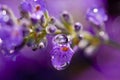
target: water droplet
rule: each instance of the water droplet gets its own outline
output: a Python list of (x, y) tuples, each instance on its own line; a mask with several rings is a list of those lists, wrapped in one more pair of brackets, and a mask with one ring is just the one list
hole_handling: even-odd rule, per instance
[(75, 30), (75, 31), (79, 31), (82, 30), (82, 24), (78, 22), (77, 23), (76, 22), (74, 26)]
[(46, 47), (47, 43), (48, 42), (43, 41), (39, 43), (39, 48), (42, 49)]
[(53, 44), (58, 45), (65, 45), (69, 43), (68, 37), (66, 35), (62, 34), (60, 34), (56, 35), (53, 39)]
[(51, 52), (51, 61), (54, 68), (58, 70), (64, 70), (70, 63), (71, 59), (73, 55), (74, 54), (72, 49), (68, 46), (57, 46), (53, 47), (53, 48)]

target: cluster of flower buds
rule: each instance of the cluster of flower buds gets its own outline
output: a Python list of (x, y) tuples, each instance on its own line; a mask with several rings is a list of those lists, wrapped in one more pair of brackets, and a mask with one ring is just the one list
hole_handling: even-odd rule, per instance
[(57, 69), (58, 70), (62, 70), (64, 69), (69, 65), (73, 55), (79, 50), (77, 49), (82, 49), (84, 52), (86, 56), (91, 56), (101, 43), (111, 44), (115, 44), (109, 39), (107, 32), (106, 34), (104, 22), (107, 21), (108, 17), (105, 12), (103, 8), (93, 7), (95, 8), (90, 8), (87, 12), (86, 17), (92, 27), (93, 27), (95, 34), (90, 33), (89, 31), (83, 30), (83, 27), (81, 23), (79, 22), (74, 22), (73, 18), (72, 17), (69, 13), (65, 11), (60, 15), (60, 19), (59, 20), (53, 17), (49, 16), (44, 0), (24, 0), (20, 3), (19, 8), (21, 16), (20, 18), (15, 17), (15, 16), (11, 10), (7, 7), (3, 5), (0, 5), (0, 53), (1, 53), (6, 56), (6, 55), (10, 55), (14, 54), (19, 51), (25, 46), (27, 45), (29, 47), (34, 51), (38, 49), (39, 49), (43, 48), (47, 46), (47, 35), (52, 35), (53, 37), (52, 42), (53, 46), (51, 52), (50, 51), (51, 60), (53, 67)]

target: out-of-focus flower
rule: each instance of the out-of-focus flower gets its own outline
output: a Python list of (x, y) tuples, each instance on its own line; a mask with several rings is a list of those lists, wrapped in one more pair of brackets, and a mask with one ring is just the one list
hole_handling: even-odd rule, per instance
[(28, 2), (27, 1), (23, 1), (22, 3), (21, 1), (20, 7), (21, 11), (26, 12), (32, 12), (32, 5)]
[(23, 41), (23, 31), (20, 26), (21, 25), (17, 25), (13, 15), (10, 9), (7, 7), (3, 5), (1, 5), (0, 8), (0, 49), (1, 53), (5, 54), (9, 54), (10, 52), (10, 54), (14, 53), (16, 47), (20, 45), (21, 45), (21, 44)]
[[(1, 49), (2, 52), (7, 50), (8, 51), (15, 50), (15, 47), (19, 46), (23, 41), (23, 36), (22, 29), (20, 29), (20, 28), (16, 26), (17, 27), (11, 27), (13, 28), (9, 27), (5, 27), (5, 25), (3, 28), (3, 25), (0, 29), (0, 33), (1, 47), (0, 45)], [(12, 53), (14, 52), (10, 52), (8, 53)], [(4, 54), (6, 54), (5, 52)]]
[(103, 8), (99, 8), (95, 7), (94, 8), (90, 8), (87, 12), (87, 19), (91, 22), (96, 25), (100, 25), (104, 23), (104, 22), (108, 20), (108, 18), (107, 14), (106, 14), (104, 9)]
[(21, 14), (25, 16), (28, 15), (29, 12), (31, 17), (36, 19), (40, 19), (43, 14), (46, 10), (46, 8), (44, 0), (25, 0), (21, 2), (20, 6)]

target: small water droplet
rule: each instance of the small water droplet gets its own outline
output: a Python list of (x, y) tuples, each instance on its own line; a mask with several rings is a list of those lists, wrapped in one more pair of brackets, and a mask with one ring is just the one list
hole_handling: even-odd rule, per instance
[(75, 30), (75, 31), (79, 31), (82, 30), (82, 24), (78, 22), (77, 23), (76, 22), (74, 26)]
[(46, 47), (45, 43), (44, 42), (40, 42), (39, 44), (39, 48), (42, 49)]
[(68, 37), (66, 35), (62, 34), (60, 34), (56, 35), (53, 39), (53, 44), (58, 45), (65, 45), (69, 43)]

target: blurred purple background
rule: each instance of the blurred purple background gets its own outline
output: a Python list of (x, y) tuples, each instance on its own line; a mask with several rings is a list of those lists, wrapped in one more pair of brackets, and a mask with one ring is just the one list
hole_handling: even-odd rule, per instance
[[(50, 43), (49, 43), (47, 48), (42, 50), (37, 50), (39, 51), (34, 52), (30, 49), (26, 47), (18, 54), (17, 55), (16, 61), (14, 61), (11, 59), (0, 56), (0, 80), (120, 80), (120, 50), (107, 46), (101, 45), (100, 49), (96, 52), (95, 57), (90, 58), (86, 58), (82, 55), (82, 51), (80, 51), (76, 54), (74, 56), (70, 65), (66, 70), (60, 71), (55, 70), (52, 66), (50, 62), (50, 57), (49, 52), (51, 49)], [(92, 0), (45, 0), (47, 5), (47, 8), (51, 16), (55, 16), (55, 17), (59, 18), (60, 13), (65, 10), (69, 11), (73, 16), (76, 22), (77, 21), (78, 21), (82, 23), (85, 29), (86, 29), (89, 27), (85, 17), (86, 11), (89, 7), (98, 6), (104, 7), (106, 10), (109, 16), (109, 20), (106, 23), (106, 29), (112, 39), (118, 42), (120, 42), (120, 35), (119, 37), (120, 31), (120, 16), (119, 18), (120, 12), (120, 7), (118, 6), (120, 3), (120, 1), (118, 0)], [(18, 4), (19, 4), (21, 0), (0, 0), (0, 4), (4, 4), (9, 6), (14, 12), (17, 17), (21, 16), (19, 15)], [(50, 35), (49, 38), (51, 38)]]

